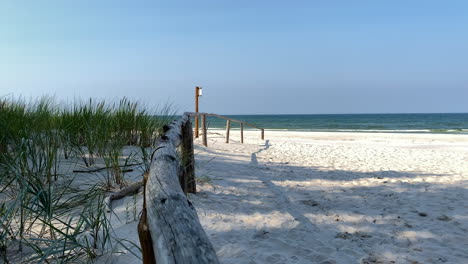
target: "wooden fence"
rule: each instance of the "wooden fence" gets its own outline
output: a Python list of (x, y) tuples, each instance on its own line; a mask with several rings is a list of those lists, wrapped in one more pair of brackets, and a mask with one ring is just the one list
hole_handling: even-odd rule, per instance
[[(161, 137), (153, 154), (150, 171), (145, 180), (144, 207), (138, 228), (139, 235), (143, 253), (143, 263), (171, 264), (182, 263), (219, 263), (218, 259), (212, 245), (209, 240), (199, 221), (196, 211), (186, 196), (187, 193), (195, 193), (196, 189), (194, 165), (193, 136), (190, 114), (186, 113), (178, 120), (173, 122), (168, 126), (164, 128), (165, 132)], [(177, 152), (177, 148), (180, 148), (180, 158)]]
[(227, 120), (226, 131), (226, 142), (229, 143), (230, 122), (240, 123), (241, 131), (241, 140), (243, 144), (243, 126), (250, 126), (261, 130), (261, 138), (264, 139), (264, 129), (249, 123), (214, 114), (200, 113), (184, 113), (182, 117), (163, 128), (163, 134), (158, 140), (152, 159), (150, 171), (145, 175), (144, 184), (144, 205), (138, 229), (144, 264), (166, 264), (189, 263), (193, 264), (208, 263), (219, 263), (213, 247), (200, 223), (195, 209), (186, 197), (187, 193), (196, 193), (195, 164), (193, 142), (193, 133), (190, 116), (202, 116), (203, 144), (207, 147), (207, 135), (206, 116), (214, 116)]
[[(210, 113), (196, 113), (190, 112), (192, 113), (186, 113), (192, 116), (197, 117), (201, 116), (202, 118), (202, 137), (203, 145), (207, 147), (207, 132), (206, 117), (208, 116), (212, 116), (227, 120), (226, 121), (226, 138), (225, 143), (229, 143), (230, 132), (231, 126), (231, 122), (239, 123), (240, 125), (240, 131), (241, 143), (244, 143), (244, 126), (249, 126), (260, 130), (261, 132), (261, 139), (264, 140), (264, 129), (250, 123), (230, 118), (216, 114)], [(198, 135), (198, 131), (196, 131), (195, 135)], [(199, 122), (197, 118), (195, 122)]]

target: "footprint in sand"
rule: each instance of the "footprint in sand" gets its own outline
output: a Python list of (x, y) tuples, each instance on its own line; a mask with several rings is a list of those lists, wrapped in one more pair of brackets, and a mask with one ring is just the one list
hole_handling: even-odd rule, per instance
[(269, 262), (267, 263), (286, 263), (286, 261), (287, 259), (283, 256), (279, 254), (273, 254), (269, 256), (265, 259)]
[(300, 203), (302, 203), (302, 204), (314, 207), (321, 205), (319, 203), (313, 200), (301, 200)]
[(268, 236), (269, 232), (265, 230), (261, 230), (257, 232), (256, 232), (253, 237), (255, 239), (266, 239)]
[(353, 233), (345, 232), (341, 232), (336, 235), (335, 238), (337, 238), (354, 241), (366, 239), (372, 238), (372, 235), (362, 232), (358, 232), (360, 231)]
[(439, 220), (442, 221), (448, 221), (453, 220), (451, 218), (445, 215), (442, 215), (436, 218)]

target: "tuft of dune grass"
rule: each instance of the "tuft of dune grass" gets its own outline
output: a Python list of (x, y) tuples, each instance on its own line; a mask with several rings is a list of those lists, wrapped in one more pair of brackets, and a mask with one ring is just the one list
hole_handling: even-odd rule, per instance
[[(115, 103), (94, 100), (78, 101), (68, 105), (57, 104), (51, 97), (44, 97), (37, 100), (29, 101), (11, 98), (0, 98), (0, 260), (6, 263), (17, 262), (59, 263), (66, 262), (87, 262), (102, 254), (104, 250), (112, 250), (113, 233), (110, 224), (105, 202), (106, 191), (115, 186), (124, 186), (126, 176), (121, 168), (135, 161), (142, 165), (142, 170), (149, 170), (150, 156), (163, 126), (169, 122), (174, 116), (169, 106), (153, 111), (134, 101), (124, 98)], [(100, 183), (91, 183), (88, 189), (78, 189), (73, 186), (74, 179), (60, 174), (60, 167), (72, 161), (86, 167), (92, 167), (99, 158), (106, 167), (105, 180)], [(122, 151), (125, 146), (136, 146), (141, 151), (122, 160)]]

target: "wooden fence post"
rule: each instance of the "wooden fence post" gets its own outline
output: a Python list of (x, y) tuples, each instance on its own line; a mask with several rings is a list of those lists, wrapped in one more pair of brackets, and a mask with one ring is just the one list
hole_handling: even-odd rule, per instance
[(242, 145), (244, 143), (244, 139), (243, 134), (244, 124), (242, 123), (240, 123), (240, 129), (241, 141)]
[(194, 119), (195, 125), (196, 123), (195, 130), (195, 138), (198, 138), (199, 136), (199, 131), (198, 126), (197, 124), (199, 123), (198, 118), (198, 116), (195, 116)]
[(229, 143), (230, 125), (230, 120), (227, 120), (226, 125), (226, 143)]
[[(195, 87), (195, 113), (198, 113), (199, 109), (199, 105), (198, 107), (199, 101), (199, 86)], [(198, 115), (195, 115), (194, 119), (195, 125), (195, 137), (198, 138), (199, 136), (199, 119)]]
[(261, 129), (261, 139), (264, 140), (264, 129)]
[(206, 120), (206, 116), (204, 113), (202, 116), (202, 121), (203, 137), (203, 144), (206, 148), (207, 146), (207, 131)]
[(195, 167), (194, 151), (193, 144), (193, 136), (191, 122), (189, 118), (186, 123), (182, 127), (182, 146), (181, 146), (183, 169), (183, 179), (182, 188), (185, 193), (196, 193)]

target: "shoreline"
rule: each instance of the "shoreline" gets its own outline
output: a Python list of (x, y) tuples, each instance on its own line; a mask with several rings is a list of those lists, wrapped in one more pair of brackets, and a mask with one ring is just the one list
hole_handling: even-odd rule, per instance
[[(352, 137), (367, 136), (389, 136), (396, 135), (404, 137), (425, 137), (448, 138), (453, 137), (459, 139), (463, 141), (468, 140), (468, 134), (456, 133), (416, 133), (418, 132), (411, 133), (389, 132), (369, 132), (355, 131), (351, 132), (347, 131), (310, 131), (288, 130), (277, 130), (265, 129), (265, 139), (268, 139), (268, 135), (272, 135), (276, 137), (279, 137), (283, 135), (310, 136), (323, 136), (327, 135), (332, 136), (348, 136)], [(211, 133), (225, 133), (225, 129), (217, 128), (208, 128), (208, 135)], [(255, 129), (244, 129), (244, 134), (251, 134), (260, 133), (260, 131)], [(240, 129), (233, 128), (231, 127), (230, 129), (240, 133)], [(239, 133), (235, 133), (230, 135), (232, 136), (237, 137)]]
[[(334, 133), (380, 133), (387, 133), (410, 134), (439, 134), (446, 135), (444, 134), (453, 135), (468, 135), (468, 129), (464, 129), (458, 130), (450, 129), (446, 131), (438, 131), (438, 129), (430, 130), (432, 129), (412, 130), (375, 130), (369, 129), (371, 130), (357, 129), (353, 130), (353, 129), (330, 130), (326, 129), (321, 130), (317, 129), (277, 129), (265, 128), (266, 132), (282, 131), (289, 132), (320, 132), (327, 133), (325, 132)], [(215, 127), (211, 128), (208, 128), (208, 130), (223, 130), (226, 128), (220, 127)], [(243, 131), (255, 131), (255, 128), (245, 127)], [(236, 127), (231, 127), (230, 130), (240, 130), (240, 128)]]

